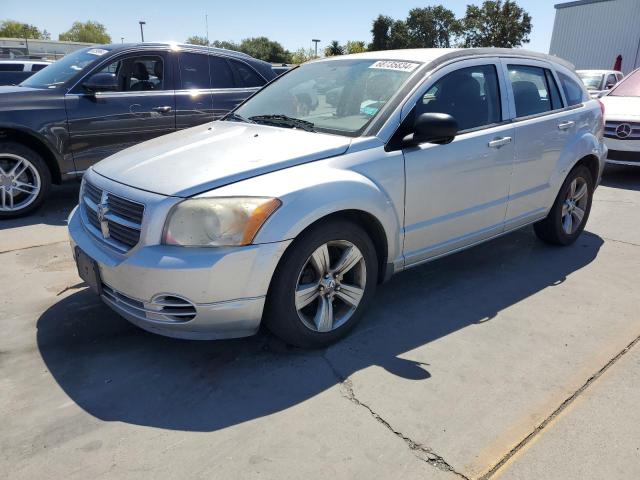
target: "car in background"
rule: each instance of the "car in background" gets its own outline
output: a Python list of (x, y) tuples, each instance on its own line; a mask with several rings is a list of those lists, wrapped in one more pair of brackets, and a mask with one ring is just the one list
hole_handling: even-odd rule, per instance
[(53, 62), (45, 60), (19, 59), (13, 59), (9, 60), (0, 60), (0, 85), (15, 85), (20, 83), (28, 77), (50, 65)]
[(604, 106), (605, 116), (605, 142), (609, 148), (607, 163), (640, 167), (640, 69), (636, 69), (626, 77), (600, 100)]
[(146, 140), (178, 130), (196, 126), (222, 116), (254, 93), (276, 76), (269, 64), (239, 52), (198, 46), (163, 43), (144, 43), (97, 46), (75, 51), (28, 78), (17, 86), (0, 87), (0, 219), (26, 214), (39, 206), (48, 192), (51, 184), (77, 178), (92, 164), (118, 151)]
[[(533, 224), (536, 235), (550, 244), (569, 245), (578, 239), (588, 220), (593, 192), (600, 179), (606, 153), (601, 105), (590, 97), (569, 63), (552, 56), (516, 49), (419, 49), (371, 52), (313, 60), (276, 79), (220, 121), (146, 142), (118, 153), (88, 169), (83, 178), (79, 204), (68, 221), (73, 255), (80, 275), (107, 305), (139, 327), (160, 334), (187, 339), (216, 339), (256, 334), (262, 322), (289, 344), (320, 348), (343, 337), (354, 327), (375, 295), (376, 286), (396, 273)], [(326, 96), (338, 89), (335, 105), (328, 104)], [(318, 102), (308, 103), (303, 95), (311, 92)]]
[(272, 64), (272, 69), (277, 76), (281, 75), (287, 72), (293, 68), (295, 68), (291, 65), (286, 64), (282, 63), (284, 64)]
[(613, 88), (616, 84), (622, 80), (624, 76), (622, 72), (613, 70), (577, 70), (576, 72), (584, 84), (592, 98), (598, 98)]

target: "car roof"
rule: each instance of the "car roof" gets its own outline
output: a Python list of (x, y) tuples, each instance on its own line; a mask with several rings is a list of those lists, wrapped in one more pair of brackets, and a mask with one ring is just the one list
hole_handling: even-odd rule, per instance
[(112, 44), (98, 45), (88, 48), (98, 48), (113, 51), (135, 48), (169, 48), (175, 50), (184, 50), (199, 51), (203, 53), (214, 53), (258, 61), (260, 60), (242, 52), (221, 48), (174, 42), (145, 42), (143, 43), (128, 43)]
[(575, 69), (574, 65), (567, 61), (558, 57), (538, 52), (521, 49), (497, 48), (421, 48), (417, 49), (403, 49), (395, 50), (373, 51), (341, 56), (327, 57), (313, 61), (326, 61), (329, 59), (353, 59), (357, 58), (368, 59), (407, 61), (414, 61), (434, 64), (434, 66), (449, 61), (467, 57), (490, 56), (525, 58), (547, 61), (559, 64), (571, 70)]
[(622, 73), (622, 72), (615, 70), (594, 69), (581, 69), (576, 71), (579, 73), (597, 74), (618, 73)]
[(18, 58), (16, 59), (0, 59), (0, 63), (9, 63), (40, 64), (47, 64), (54, 63), (48, 60), (26, 59), (22, 59)]

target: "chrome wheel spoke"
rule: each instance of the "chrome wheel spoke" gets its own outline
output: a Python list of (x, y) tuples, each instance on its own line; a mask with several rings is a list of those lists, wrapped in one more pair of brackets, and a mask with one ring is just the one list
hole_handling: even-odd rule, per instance
[(0, 160), (3, 166), (0, 169), (0, 209), (3, 211), (16, 211), (25, 208), (34, 202), (38, 197), (41, 187), (41, 181), (39, 173), (36, 167), (27, 159), (11, 153), (0, 153)]
[(19, 159), (18, 161), (9, 172), (8, 175), (16, 177), (20, 175), (16, 173), (18, 169), (24, 166), (25, 167), (21, 170), (20, 174), (24, 173), (24, 172), (28, 167), (24, 159)]
[(364, 289), (357, 286), (343, 283), (336, 292), (335, 295), (343, 301), (354, 308), (358, 306), (364, 294)]
[(330, 331), (333, 327), (333, 305), (331, 300), (324, 296), (320, 296), (320, 300), (316, 314), (314, 318), (314, 322), (316, 329), (320, 332), (326, 332)]
[(571, 182), (570, 187), (569, 194), (569, 198), (574, 198), (575, 196), (576, 191), (577, 187), (577, 178)]
[(309, 284), (299, 285), (296, 291), (295, 298), (295, 304), (297, 309), (299, 310), (304, 308), (315, 300), (319, 295), (319, 286), (317, 282), (313, 284)]
[(584, 217), (585, 211), (579, 207), (576, 206), (573, 211), (572, 214), (576, 221), (576, 225), (580, 225)]
[(2, 187), (1, 189), (0, 187), (1, 197), (1, 204), (3, 209), (6, 209), (7, 207), (7, 196), (10, 196), (12, 199), (11, 195), (9, 195), (4, 187)]
[(570, 234), (572, 233), (573, 225), (572, 216), (571, 214), (567, 214), (562, 218), (563, 227), (566, 233)]
[(330, 266), (330, 258), (328, 248), (329, 247), (325, 244), (320, 247), (314, 251), (311, 257), (311, 262), (314, 268), (319, 275), (322, 276), (329, 272)]
[(583, 198), (587, 192), (587, 185), (585, 181), (575, 193), (573, 196), (573, 201), (577, 202)]
[(337, 263), (335, 267), (330, 272), (341, 276), (345, 274), (361, 261), (363, 257), (359, 249), (354, 245), (345, 250), (345, 251)]
[(15, 186), (13, 186), (13, 189), (24, 193), (31, 194), (32, 194), (38, 191), (38, 186), (30, 184), (23, 182), (17, 181)]

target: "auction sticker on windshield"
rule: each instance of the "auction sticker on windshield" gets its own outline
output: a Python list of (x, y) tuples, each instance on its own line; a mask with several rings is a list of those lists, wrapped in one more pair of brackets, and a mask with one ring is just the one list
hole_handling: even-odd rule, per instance
[(92, 55), (101, 56), (107, 53), (108, 51), (104, 49), (95, 48), (87, 51), (87, 53)]
[(407, 62), (400, 61), (380, 60), (382, 61), (377, 61), (368, 68), (374, 69), (378, 69), (393, 70), (398, 71), (411, 72), (416, 69), (419, 65), (419, 63)]

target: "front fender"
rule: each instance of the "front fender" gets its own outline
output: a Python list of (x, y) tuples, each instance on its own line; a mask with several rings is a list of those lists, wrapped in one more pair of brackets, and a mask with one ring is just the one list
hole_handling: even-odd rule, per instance
[(331, 166), (330, 161), (323, 161), (274, 172), (219, 188), (208, 194), (218, 196), (257, 196), (276, 197), (282, 201), (282, 205), (263, 226), (254, 240), (255, 243), (269, 243), (293, 239), (314, 222), (335, 213), (348, 210), (356, 210), (369, 214), (377, 220), (384, 231), (386, 237), (388, 262), (393, 262), (401, 256), (401, 244), (402, 220), (398, 211), (402, 212), (402, 205), (399, 210), (387, 192), (369, 178), (358, 172)]

